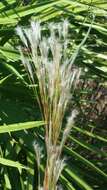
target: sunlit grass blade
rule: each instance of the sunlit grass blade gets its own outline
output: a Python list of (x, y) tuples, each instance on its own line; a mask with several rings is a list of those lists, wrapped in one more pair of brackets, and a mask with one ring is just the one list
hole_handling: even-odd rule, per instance
[(4, 125), (0, 126), (0, 133), (13, 132), (22, 130), (29, 129), (37, 127), (39, 127), (45, 124), (45, 122), (41, 121), (31, 121), (31, 122), (17, 123), (16, 124)]
[(0, 164), (7, 166), (15, 167), (19, 169), (19, 170), (22, 169), (27, 169), (29, 168), (25, 166), (16, 161), (14, 161), (3, 158), (0, 157)]

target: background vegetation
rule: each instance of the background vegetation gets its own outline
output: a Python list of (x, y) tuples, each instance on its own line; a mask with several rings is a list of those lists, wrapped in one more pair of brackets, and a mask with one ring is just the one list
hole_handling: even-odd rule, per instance
[[(106, 90), (107, 67), (107, 0), (56, 0), (52, 1), (46, 0), (1, 0), (0, 3), (0, 126), (0, 186), (0, 190), (5, 190), (9, 189), (14, 190), (32, 190), (37, 189), (37, 170), (36, 159), (33, 144), (34, 140), (37, 139), (41, 146), (44, 147), (43, 128), (39, 109), (34, 97), (25, 72), (21, 63), (19, 53), (17, 49), (19, 41), (15, 32), (15, 26), (20, 25), (28, 26), (31, 19), (36, 20), (40, 19), (42, 23), (47, 22), (57, 22), (67, 18), (71, 24), (71, 37), (72, 47), (70, 47), (69, 52), (71, 54), (73, 53), (84, 37), (92, 20), (94, 14), (95, 17), (91, 31), (86, 43), (83, 45), (75, 63), (83, 68), (84, 73), (81, 77), (81, 81), (78, 88), (74, 93), (73, 100), (70, 106), (78, 107), (80, 113), (77, 119), (75, 126), (73, 126), (71, 134), (65, 146), (63, 154), (67, 156), (67, 164), (60, 178), (60, 182), (63, 186), (63, 190), (90, 190), (94, 189), (103, 190), (107, 190), (107, 131), (106, 127), (107, 111), (106, 105), (107, 101), (107, 88)], [(44, 169), (45, 157), (42, 158), (41, 173), (41, 179)], [(30, 51), (25, 49), (22, 51)]]

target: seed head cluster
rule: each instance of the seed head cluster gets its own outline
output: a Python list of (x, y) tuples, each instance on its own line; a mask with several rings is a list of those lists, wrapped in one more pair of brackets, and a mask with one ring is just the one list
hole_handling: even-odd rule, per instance
[[(80, 75), (81, 71), (79, 68), (74, 67), (72, 58), (68, 54), (69, 38), (68, 40), (69, 28), (69, 21), (65, 20), (60, 23), (51, 23), (47, 25), (42, 26), (39, 22), (31, 22), (31, 26), (28, 28), (17, 27), (16, 30), (23, 44), (23, 46), (30, 49), (30, 53), (26, 56), (23, 52), (22, 47), (19, 48), (20, 53), (22, 62), (29, 76), (30, 80), (33, 84), (37, 83), (38, 79), (39, 92), (38, 101), (42, 112), (43, 118), (46, 122), (45, 129), (45, 139), (47, 154), (47, 161), (46, 165), (45, 172), (43, 187), (44, 190), (57, 190), (57, 183), (62, 170), (65, 164), (64, 159), (61, 159), (61, 153), (66, 140), (69, 134), (77, 112), (74, 110), (68, 120), (63, 133), (62, 138), (60, 138), (62, 129), (62, 124), (65, 113), (69, 102), (72, 96), (72, 91), (75, 87), (79, 80)], [(40, 157), (40, 152), (36, 150), (38, 160)], [(37, 144), (35, 148), (38, 148)], [(40, 164), (39, 159), (38, 162)]]

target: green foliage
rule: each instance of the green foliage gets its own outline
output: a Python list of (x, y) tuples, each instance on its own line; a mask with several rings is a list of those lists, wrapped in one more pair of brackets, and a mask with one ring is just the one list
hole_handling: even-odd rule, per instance
[[(56, 22), (67, 17), (71, 24), (71, 31), (72, 37), (71, 42), (71, 46), (69, 50), (69, 54), (72, 54), (81, 42), (85, 35), (92, 20), (94, 14), (95, 19), (87, 41), (81, 48), (80, 52), (75, 62), (75, 63), (83, 68), (87, 68), (89, 70), (82, 76), (85, 83), (87, 80), (99, 81), (104, 85), (106, 84), (107, 72), (107, 20), (107, 0), (98, 0), (58, 0), (52, 1), (34, 0), (24, 3), (28, 1), (20, 0), (21, 1), (13, 0), (2, 0), (0, 3), (0, 134), (0, 155), (0, 161), (1, 165), (0, 172), (0, 189), (7, 190), (7, 189), (16, 190), (26, 190), (24, 189), (32, 190), (37, 189), (37, 168), (34, 149), (33, 151), (33, 144), (35, 140), (39, 142), (40, 146), (44, 149), (44, 133), (43, 128), (38, 126), (44, 123), (40, 121), (41, 119), (40, 111), (36, 101), (34, 102), (35, 98), (32, 92), (32, 87), (31, 87), (21, 64), (18, 48), (17, 48), (20, 44), (14, 30), (17, 25), (28, 25), (31, 18), (34, 20), (41, 20), (42, 23), (47, 22), (54, 21)], [(63, 155), (67, 155), (67, 165), (60, 178), (60, 182), (63, 186), (64, 190), (92, 190), (90, 189), (107, 190), (107, 164), (106, 160), (107, 156), (107, 139), (106, 135), (107, 131), (105, 126), (101, 123), (97, 123), (92, 120), (85, 119), (81, 122), (81, 118), (85, 117), (85, 113), (81, 112), (80, 116), (76, 124), (72, 129), (71, 133), (65, 147)], [(75, 95), (74, 93), (74, 101), (76, 105), (81, 108), (83, 104), (89, 104), (90, 98), (85, 99), (85, 95), (81, 98), (81, 94), (85, 93), (89, 95), (90, 88), (84, 92), (84, 87)], [(43, 162), (41, 166), (41, 179), (44, 171), (45, 158), (43, 158)], [(93, 106), (94, 102), (90, 105)]]

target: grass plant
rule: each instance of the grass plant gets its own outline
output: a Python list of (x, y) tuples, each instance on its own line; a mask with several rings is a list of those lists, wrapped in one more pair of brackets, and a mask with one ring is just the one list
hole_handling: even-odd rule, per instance
[[(18, 26), (16, 30), (23, 44), (26, 48), (30, 48), (30, 54), (26, 57), (23, 52), (22, 47), (18, 48), (20, 49), (21, 59), (24, 66), (29, 76), (31, 83), (34, 84), (37, 82), (35, 80), (37, 77), (39, 89), (38, 102), (40, 106), (42, 113), (43, 119), (46, 123), (45, 128), (45, 141), (47, 157), (46, 158), (46, 165), (43, 186), (43, 190), (57, 190), (57, 183), (62, 170), (63, 170), (65, 163), (64, 158), (61, 158), (61, 154), (63, 149), (63, 147), (70, 132), (72, 125), (77, 114), (77, 110), (71, 110), (71, 114), (68, 118), (62, 137), (60, 139), (63, 120), (68, 104), (72, 96), (72, 92), (76, 86), (79, 80), (81, 69), (77, 68), (73, 64), (72, 58), (67, 56), (67, 51), (69, 44), (68, 36), (69, 30), (69, 24), (67, 20), (62, 21), (64, 22), (58, 23), (51, 23), (44, 28), (49, 31), (49, 35), (46, 37), (43, 33), (43, 26), (40, 25), (40, 21), (35, 23), (32, 20), (30, 28), (22, 28)], [(35, 148), (38, 162), (38, 166), (40, 163), (40, 151), (37, 145)], [(40, 190), (40, 177), (38, 177), (39, 181), (38, 189)]]

